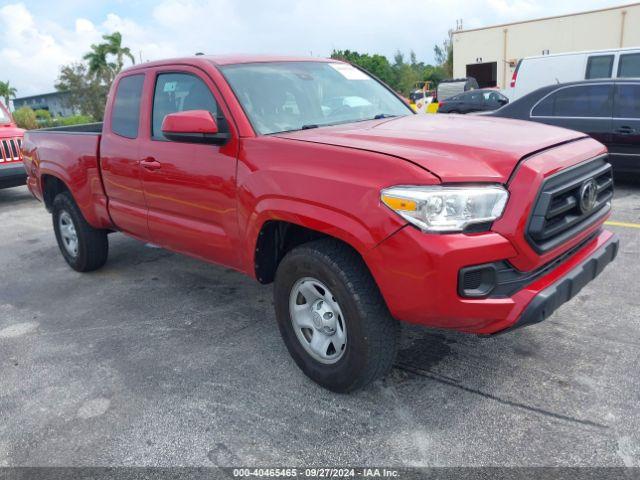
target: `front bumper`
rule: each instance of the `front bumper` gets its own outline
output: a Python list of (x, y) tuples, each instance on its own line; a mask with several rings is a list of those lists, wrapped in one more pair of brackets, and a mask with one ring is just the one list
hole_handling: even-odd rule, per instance
[(10, 163), (6, 163), (0, 164), (0, 188), (7, 188), (24, 185), (26, 181), (26, 171), (22, 162), (12, 162)]
[(605, 230), (598, 232), (578, 250), (512, 295), (504, 298), (464, 298), (458, 293), (458, 276), (460, 269), (466, 266), (512, 258), (518, 254), (511, 243), (500, 234), (493, 232), (475, 235), (427, 235), (408, 225), (381, 243), (366, 255), (365, 259), (393, 316), (402, 321), (431, 327), (450, 329), (479, 334), (490, 334), (536, 322), (548, 317), (558, 306), (571, 298), (616, 256), (618, 241), (614, 234)]
[(513, 326), (503, 331), (507, 331), (541, 322), (547, 318), (564, 303), (571, 299), (588, 283), (601, 273), (606, 266), (614, 260), (618, 253), (619, 243), (617, 236), (612, 235), (606, 243), (575, 267), (559, 280), (555, 282), (537, 294), (527, 306)]

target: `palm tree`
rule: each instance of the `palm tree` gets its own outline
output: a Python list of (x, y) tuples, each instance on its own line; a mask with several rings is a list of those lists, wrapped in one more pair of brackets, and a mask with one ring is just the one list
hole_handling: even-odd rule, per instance
[(83, 59), (88, 61), (88, 73), (98, 80), (102, 80), (108, 83), (112, 75), (111, 69), (108, 61), (107, 60), (107, 52), (105, 44), (91, 44), (91, 51), (83, 56)]
[[(88, 73), (98, 80), (104, 82), (107, 86), (112, 82), (115, 77), (123, 68), (125, 57), (129, 58), (134, 65), (136, 63), (129, 47), (122, 47), (122, 36), (120, 32), (115, 32), (110, 35), (103, 35), (103, 38), (107, 43), (91, 44), (91, 52), (84, 55), (83, 59), (88, 60)], [(109, 54), (115, 56), (115, 62), (110, 62), (108, 58)]]
[(120, 32), (115, 32), (110, 35), (104, 35), (103, 39), (107, 41), (105, 45), (107, 53), (116, 56), (116, 73), (119, 73), (122, 69), (124, 65), (124, 57), (129, 58), (134, 65), (135, 63), (135, 59), (129, 47), (122, 47), (122, 36)]
[(4, 82), (0, 81), (0, 97), (4, 99), (4, 104), (8, 107), (11, 99), (16, 97), (17, 92), (16, 88), (12, 87), (8, 81)]

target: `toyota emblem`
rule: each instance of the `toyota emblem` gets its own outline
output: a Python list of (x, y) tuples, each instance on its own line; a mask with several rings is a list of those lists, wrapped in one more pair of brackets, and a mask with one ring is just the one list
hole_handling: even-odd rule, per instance
[(579, 206), (582, 213), (587, 213), (591, 211), (595, 206), (597, 198), (597, 193), (598, 187), (597, 182), (593, 179), (589, 179), (583, 183), (580, 189), (579, 198)]

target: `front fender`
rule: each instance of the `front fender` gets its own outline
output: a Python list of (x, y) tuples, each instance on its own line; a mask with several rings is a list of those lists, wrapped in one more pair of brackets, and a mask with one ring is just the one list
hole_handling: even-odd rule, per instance
[(243, 271), (255, 277), (254, 264), (255, 250), (259, 233), (266, 222), (274, 220), (288, 222), (336, 238), (352, 246), (364, 259), (368, 251), (407, 223), (380, 203), (380, 190), (392, 185), (437, 183), (438, 179), (422, 168), (403, 160), (379, 153), (270, 137), (243, 139), (238, 168), (238, 214), (242, 243)]
[(253, 261), (259, 234), (265, 224), (270, 221), (282, 221), (301, 226), (338, 239), (350, 245), (363, 256), (366, 251), (374, 247), (378, 242), (364, 221), (352, 215), (323, 206), (316, 205), (306, 202), (283, 198), (268, 198), (260, 202), (249, 217), (246, 230), (243, 258), (246, 260), (245, 271), (255, 276)]

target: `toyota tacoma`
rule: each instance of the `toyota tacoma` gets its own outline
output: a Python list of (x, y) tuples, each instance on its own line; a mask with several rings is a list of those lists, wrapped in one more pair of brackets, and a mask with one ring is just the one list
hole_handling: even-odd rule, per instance
[(388, 87), (359, 68), (339, 61), (284, 57), (198, 56), (141, 64), (119, 73), (108, 96), (104, 123), (27, 132), (23, 148), (29, 190), (52, 212), (53, 227), (62, 256), (72, 268), (83, 273), (103, 267), (108, 257), (108, 235), (114, 231), (244, 273), (263, 283), (274, 283), (275, 316), (286, 347), (304, 373), (323, 386), (339, 393), (358, 389), (391, 369), (399, 334), (399, 321), (484, 335), (499, 333), (542, 321), (600, 273), (617, 256), (618, 238), (602, 227), (610, 212), (614, 186), (605, 147), (583, 133), (527, 122), (484, 117), (417, 115)]

